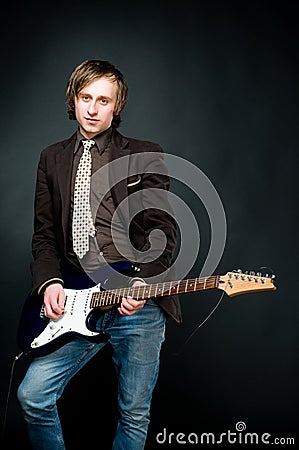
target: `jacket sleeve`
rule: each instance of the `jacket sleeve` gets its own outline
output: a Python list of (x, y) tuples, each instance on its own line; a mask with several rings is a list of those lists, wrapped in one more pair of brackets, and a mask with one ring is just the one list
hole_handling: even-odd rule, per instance
[[(169, 193), (170, 181), (165, 164), (163, 154), (161, 147), (157, 145), (154, 152), (147, 153), (150, 157), (142, 155), (146, 163), (142, 174), (141, 191), (142, 211), (136, 216), (135, 227), (132, 226), (130, 239), (134, 242), (134, 235), (143, 234), (143, 239), (138, 238), (139, 248), (139, 252), (144, 252), (144, 257), (139, 253), (139, 263), (140, 271), (138, 274), (141, 278), (145, 278), (158, 276), (159, 281), (164, 278), (167, 270), (173, 264), (173, 257), (176, 245), (177, 229), (173, 211), (169, 199)], [(166, 279), (173, 278), (173, 272), (166, 277)]]
[(58, 244), (54, 216), (53, 193), (50, 188), (51, 186), (47, 172), (47, 156), (46, 152), (42, 152), (40, 158), (38, 166), (36, 184), (34, 206), (34, 230), (32, 240), (32, 248), (33, 262), (31, 263), (32, 281), (32, 291), (40, 292), (42, 287), (44, 287), (51, 282), (59, 282), (63, 284), (60, 268), (60, 256), (58, 248)]

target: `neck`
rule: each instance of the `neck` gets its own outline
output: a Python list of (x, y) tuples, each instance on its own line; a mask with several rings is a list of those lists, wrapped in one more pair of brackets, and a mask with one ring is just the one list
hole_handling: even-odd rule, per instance
[(123, 288), (97, 292), (92, 295), (92, 307), (96, 307), (116, 305), (120, 304), (123, 297), (127, 297), (130, 296), (137, 300), (143, 300), (151, 298), (156, 298), (178, 294), (180, 294), (202, 290), (213, 289), (218, 287), (219, 280), (219, 276), (215, 275), (216, 276), (200, 277), (191, 279), (187, 279), (146, 285), (140, 285), (129, 288)]

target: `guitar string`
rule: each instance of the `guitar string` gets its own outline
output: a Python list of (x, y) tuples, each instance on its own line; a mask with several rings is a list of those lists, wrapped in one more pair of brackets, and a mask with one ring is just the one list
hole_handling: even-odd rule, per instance
[[(139, 295), (140, 286), (134, 288), (131, 287), (114, 289), (94, 293), (93, 297), (96, 302), (94, 306), (101, 306), (101, 301), (103, 300), (105, 305), (112, 305), (118, 302), (119, 297), (131, 295), (135, 298), (139, 298), (141, 299), (153, 297), (157, 298), (165, 296), (169, 290), (169, 295), (174, 294), (178, 294), (191, 293), (197, 291), (197, 289), (193, 290), (191, 283), (195, 284), (205, 282), (205, 289), (212, 289), (216, 287), (214, 284), (220, 276), (214, 275), (215, 276), (193, 278), (191, 279), (185, 279), (142, 286), (143, 294)], [(250, 282), (252, 280), (265, 282), (265, 277), (259, 277), (248, 275), (245, 276)], [(235, 277), (233, 281), (235, 286), (244, 283), (244, 279), (239, 278), (241, 274), (235, 274)], [(178, 292), (171, 291), (172, 288), (176, 288)], [(153, 289), (154, 289), (156, 294), (150, 295)], [(135, 290), (139, 290), (137, 296)], [(156, 290), (162, 291), (162, 295)]]
[[(183, 279), (181, 280), (164, 282), (135, 287), (130, 287), (113, 289), (106, 291), (95, 292), (92, 297), (93, 303), (93, 307), (102, 306), (106, 304), (112, 305), (118, 302), (119, 297), (125, 297), (129, 295), (139, 299), (152, 298), (158, 298), (163, 296), (196, 292), (202, 289), (194, 289), (193, 285), (199, 283), (204, 283), (205, 287), (204, 289), (212, 289), (216, 287), (215, 284), (219, 277), (218, 275), (212, 275), (214, 276), (191, 278), (193, 279)], [(153, 289), (154, 289), (156, 294), (150, 295)], [(143, 290), (143, 295), (139, 294), (140, 289)], [(177, 288), (176, 292), (170, 290), (173, 288)], [(101, 304), (101, 299), (106, 303)], [(162, 290), (162, 294), (159, 293), (158, 290)], [(137, 295), (136, 295), (136, 290), (138, 291)]]

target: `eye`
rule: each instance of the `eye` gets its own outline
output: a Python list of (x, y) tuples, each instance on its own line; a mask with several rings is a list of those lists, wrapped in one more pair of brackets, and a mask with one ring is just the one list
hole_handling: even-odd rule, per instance
[(109, 101), (105, 98), (103, 98), (100, 100), (101, 104), (107, 104), (108, 102)]
[(89, 96), (86, 94), (82, 94), (79, 96), (82, 101), (87, 102), (89, 100)]

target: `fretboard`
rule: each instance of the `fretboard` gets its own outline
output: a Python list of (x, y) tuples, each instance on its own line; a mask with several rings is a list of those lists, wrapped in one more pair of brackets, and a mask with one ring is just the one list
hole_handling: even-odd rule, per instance
[(145, 300), (151, 298), (156, 298), (179, 294), (189, 293), (197, 291), (217, 288), (219, 281), (219, 275), (205, 277), (166, 282), (154, 284), (142, 285), (131, 287), (96, 292), (92, 294), (90, 307), (94, 308), (106, 306), (111, 306), (121, 304), (122, 298), (130, 296), (137, 300)]

